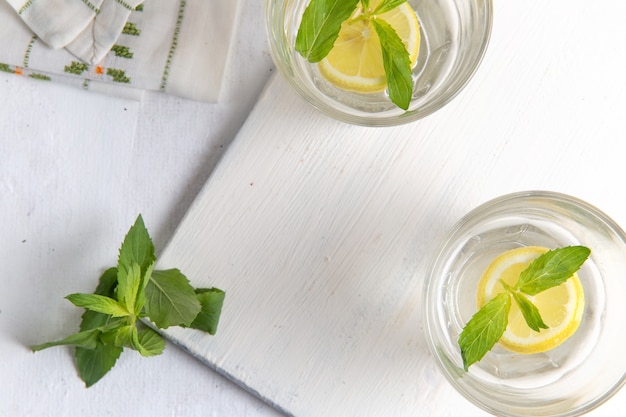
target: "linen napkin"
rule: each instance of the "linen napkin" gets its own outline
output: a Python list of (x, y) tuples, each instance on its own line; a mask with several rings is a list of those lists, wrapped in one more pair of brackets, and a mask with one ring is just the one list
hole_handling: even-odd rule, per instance
[(200, 101), (214, 102), (218, 99), (231, 41), (236, 26), (237, 0), (110, 0), (0, 0), (0, 71), (8, 72), (48, 81), (57, 81), (72, 84), (85, 89), (139, 98), (144, 90), (152, 90)]

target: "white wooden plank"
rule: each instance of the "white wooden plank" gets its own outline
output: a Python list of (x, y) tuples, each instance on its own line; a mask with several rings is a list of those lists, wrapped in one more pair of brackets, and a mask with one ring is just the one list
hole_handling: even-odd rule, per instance
[[(179, 267), (198, 286), (217, 286), (228, 292), (218, 336), (212, 337), (186, 330), (170, 329), (165, 334), (210, 365), (288, 414), (307, 417), (342, 416), (485, 415), (454, 392), (435, 368), (422, 336), (421, 287), (435, 249), (453, 223), (475, 206), (498, 195), (526, 189), (548, 189), (573, 194), (600, 207), (622, 224), (626, 224), (626, 195), (622, 192), (623, 158), (614, 148), (624, 139), (625, 55), (620, 40), (626, 39), (626, 28), (621, 21), (625, 6), (615, 0), (596, 10), (583, 9), (583, 1), (499, 3), (492, 44), (482, 68), (466, 90), (444, 109), (423, 121), (393, 128), (369, 128), (346, 125), (319, 114), (294, 94), (280, 77), (275, 77), (161, 256), (159, 267)], [(580, 22), (597, 19), (595, 38), (580, 31)], [(623, 400), (612, 407), (626, 408)]]

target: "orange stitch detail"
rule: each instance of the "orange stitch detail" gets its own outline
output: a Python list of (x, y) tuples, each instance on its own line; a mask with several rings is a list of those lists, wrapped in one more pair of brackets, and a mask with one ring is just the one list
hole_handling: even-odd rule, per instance
[(104, 71), (102, 66), (96, 66), (96, 73), (101, 75), (105, 72)]
[(15, 70), (15, 74), (20, 75), (24, 74), (23, 73), (22, 70), (19, 66), (16, 66)]

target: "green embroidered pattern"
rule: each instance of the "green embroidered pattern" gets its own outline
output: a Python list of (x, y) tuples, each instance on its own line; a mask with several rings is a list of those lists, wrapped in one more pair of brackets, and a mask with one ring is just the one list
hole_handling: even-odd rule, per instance
[(27, 47), (24, 57), (23, 64), (26, 69), (29, 65), (29, 61), (33, 46), (37, 38), (37, 35), (33, 35)]
[(26, 9), (32, 5), (33, 0), (29, 0), (18, 10), (18, 14), (21, 15)]
[(65, 66), (64, 69), (65, 72), (75, 74), (80, 76), (83, 72), (88, 70), (88, 66), (87, 64), (75, 61), (72, 61), (70, 66)]
[(51, 79), (50, 77), (44, 74), (36, 73), (32, 73), (28, 76), (34, 79), (42, 80), (46, 81), (50, 81)]
[(97, 7), (87, 0), (82, 0), (83, 3), (93, 11), (96, 13), (94, 14), (99, 14), (100, 10)]
[[(17, 67), (13, 67), (8, 64), (4, 63), (0, 63), (0, 71), (8, 73), (22, 75), (27, 75), (23, 73), (21, 68)], [(47, 75), (35, 72), (28, 74), (28, 77), (35, 79), (49, 81), (52, 79)]]
[(131, 58), (133, 57), (133, 53), (128, 50), (130, 49), (126, 46), (122, 46), (116, 44), (112, 46), (111, 50), (115, 55), (116, 56), (130, 59)]
[(139, 4), (135, 9), (135, 11), (143, 11), (144, 6), (143, 4)]
[(6, 72), (9, 73), (14, 73), (14, 71), (8, 64), (4, 63), (0, 63), (0, 71)]
[(130, 5), (124, 1), (122, 0), (115, 0), (117, 3), (121, 5), (128, 10), (129, 10), (131, 11), (135, 9)]
[(165, 91), (166, 86), (169, 75), (170, 68), (174, 55), (178, 42), (178, 37), (182, 23), (184, 15), (184, 11), (186, 3), (185, 0), (181, 0), (176, 24), (171, 45), (169, 51), (167, 59), (163, 73), (160, 87), (160, 91)]
[(130, 78), (126, 76), (125, 71), (117, 69), (108, 68), (106, 72), (108, 74), (107, 75), (111, 76), (113, 81), (115, 82), (124, 83), (130, 83)]
[(136, 26), (136, 24), (128, 22), (127, 22), (124, 27), (122, 31), (123, 35), (124, 34), (135, 36), (139, 36), (141, 32)]

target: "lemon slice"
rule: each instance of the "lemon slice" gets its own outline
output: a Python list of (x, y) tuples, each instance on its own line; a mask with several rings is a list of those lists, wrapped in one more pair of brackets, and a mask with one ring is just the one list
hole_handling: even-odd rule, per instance
[[(379, 39), (375, 29), (370, 20), (374, 18), (384, 20), (393, 28), (404, 43), (409, 55), (411, 66), (415, 65), (418, 56), (420, 43), (420, 30), (417, 16), (409, 4), (406, 2), (387, 12), (367, 18), (360, 18), (365, 13), (361, 3), (350, 19), (343, 23), (338, 38), (329, 54), (318, 64), (322, 76), (335, 86), (345, 90), (363, 93), (371, 93), (383, 91), (387, 85)], [(374, 10), (382, 0), (370, 0), (369, 10)]]
[[(500, 345), (513, 352), (528, 354), (543, 352), (557, 347), (574, 334), (580, 323), (585, 304), (583, 287), (576, 273), (562, 284), (544, 291), (534, 296), (527, 296), (538, 309), (543, 320), (549, 328), (537, 332), (529, 328), (519, 308), (515, 302), (511, 303), (508, 325), (503, 335), (499, 341)], [(505, 291), (499, 280), (501, 279), (511, 286), (515, 285), (521, 272), (538, 256), (548, 251), (547, 248), (535, 246), (517, 248), (506, 252), (495, 259), (488, 267), (479, 281), (477, 293), (477, 304), (479, 308), (496, 295)]]

